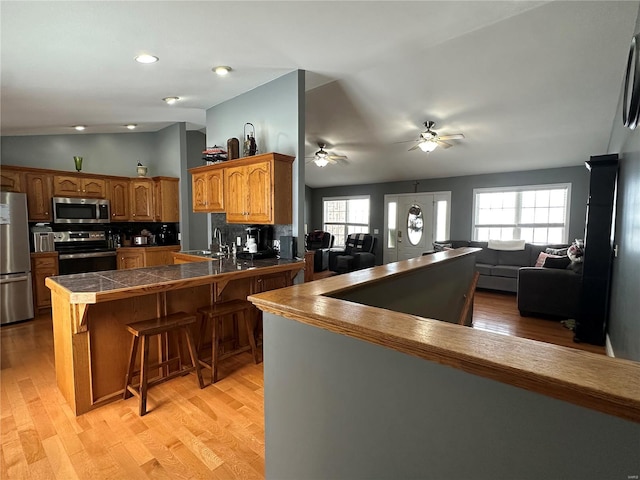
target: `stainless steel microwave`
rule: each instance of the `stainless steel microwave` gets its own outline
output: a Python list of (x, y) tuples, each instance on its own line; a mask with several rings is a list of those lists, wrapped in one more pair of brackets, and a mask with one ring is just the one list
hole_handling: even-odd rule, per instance
[(52, 199), (53, 205), (53, 211), (54, 223), (76, 224), (97, 223), (110, 223), (110, 205), (109, 200), (103, 199), (74, 198), (62, 197), (55, 197)]

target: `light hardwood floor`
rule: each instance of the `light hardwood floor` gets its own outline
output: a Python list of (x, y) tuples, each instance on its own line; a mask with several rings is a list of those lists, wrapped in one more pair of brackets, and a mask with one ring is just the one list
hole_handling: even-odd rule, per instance
[[(200, 391), (193, 375), (178, 378), (150, 389), (148, 403), (149, 413), (143, 417), (137, 415), (137, 397), (118, 401), (76, 418), (56, 387), (51, 320), (50, 315), (41, 315), (33, 321), (1, 327), (0, 428), (1, 434), (0, 479), (133, 479), (137, 478), (198, 479), (243, 479), (264, 478), (264, 425), (262, 364), (254, 365), (250, 353), (245, 353), (226, 360), (221, 367), (219, 382)], [(603, 353), (604, 348), (572, 343), (572, 332), (555, 321), (519, 317), (514, 296), (478, 291), (474, 308), (474, 327), (509, 335), (515, 335)]]

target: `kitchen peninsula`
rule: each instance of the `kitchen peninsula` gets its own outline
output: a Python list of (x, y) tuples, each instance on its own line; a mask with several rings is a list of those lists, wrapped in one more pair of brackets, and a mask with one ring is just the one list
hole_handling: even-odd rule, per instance
[(189, 263), (116, 271), (107, 271), (50, 277), (45, 281), (51, 292), (56, 375), (58, 387), (76, 415), (80, 415), (105, 403), (120, 398), (123, 392), (131, 338), (124, 325), (130, 323), (180, 311), (195, 313), (197, 308), (221, 301), (244, 297), (248, 295), (293, 284), (293, 279), (304, 267), (304, 261), (278, 259), (246, 260), (208, 255), (202, 252), (184, 252), (183, 259), (202, 260)]

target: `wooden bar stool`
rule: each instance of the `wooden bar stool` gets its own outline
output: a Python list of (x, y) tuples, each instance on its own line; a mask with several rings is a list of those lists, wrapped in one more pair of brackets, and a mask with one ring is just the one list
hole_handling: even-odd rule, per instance
[[(211, 306), (203, 307), (198, 309), (198, 314), (201, 316), (200, 341), (204, 338), (208, 323), (211, 323), (212, 339), (212, 355), (210, 364), (203, 360), (199, 361), (203, 367), (211, 369), (211, 382), (212, 384), (218, 381), (218, 366), (220, 361), (233, 355), (246, 351), (251, 350), (256, 364), (260, 362), (253, 330), (251, 327), (251, 315), (252, 303), (245, 300), (231, 300), (223, 302), (216, 303)], [(220, 353), (220, 341), (222, 334), (222, 321), (223, 317), (229, 315), (233, 315), (233, 321), (234, 349), (221, 355)], [(238, 325), (240, 321), (244, 321), (249, 342), (249, 346), (238, 347)]]
[[(150, 387), (168, 380), (177, 376), (183, 375), (195, 370), (197, 375), (200, 388), (205, 388), (194, 343), (189, 326), (196, 322), (196, 316), (182, 312), (178, 312), (169, 315), (137, 322), (127, 325), (129, 332), (133, 334), (129, 364), (125, 382), (124, 399), (130, 398), (132, 394), (139, 398), (139, 416), (146, 415), (147, 392)], [(149, 366), (149, 341), (151, 336), (171, 333), (176, 331), (183, 334), (186, 340), (190, 356), (191, 366), (183, 366), (182, 350), (178, 336), (176, 343), (176, 356)], [(162, 367), (163, 375), (151, 381), (148, 380), (149, 370)], [(134, 370), (139, 341), (141, 341), (142, 345), (140, 361), (140, 370)], [(178, 369), (168, 374), (168, 367), (173, 362), (177, 362)], [(138, 388), (132, 384), (133, 379), (137, 374), (141, 378)]]

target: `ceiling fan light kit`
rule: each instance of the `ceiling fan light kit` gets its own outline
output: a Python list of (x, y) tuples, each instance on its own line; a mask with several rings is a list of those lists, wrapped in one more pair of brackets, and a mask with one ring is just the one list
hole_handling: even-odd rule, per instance
[(445, 135), (440, 136), (436, 131), (432, 130), (436, 123), (432, 121), (427, 121), (423, 123), (427, 131), (422, 132), (419, 137), (416, 144), (408, 150), (411, 151), (420, 148), (423, 152), (428, 153), (432, 152), (439, 146), (446, 149), (454, 145), (445, 141), (446, 140), (456, 140), (465, 138), (462, 133)]

